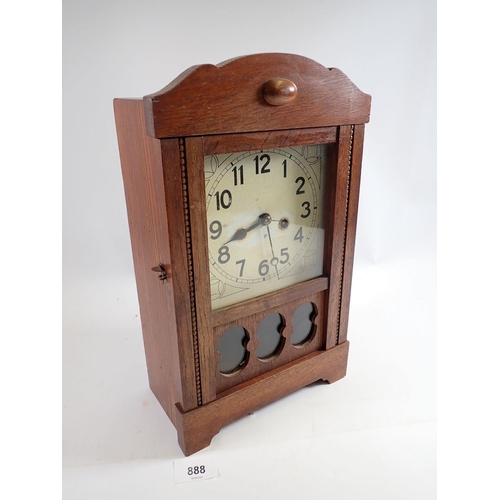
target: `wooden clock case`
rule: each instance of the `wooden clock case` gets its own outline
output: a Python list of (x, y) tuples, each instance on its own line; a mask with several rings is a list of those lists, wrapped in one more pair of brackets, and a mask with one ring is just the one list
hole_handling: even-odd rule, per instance
[[(180, 446), (187, 456), (207, 446), (223, 426), (317, 380), (336, 381), (346, 374), (348, 350), (347, 330), (364, 131), (364, 126), (369, 120), (371, 97), (361, 92), (339, 69), (330, 69), (302, 56), (269, 53), (242, 57), (216, 65), (201, 65), (190, 68), (162, 90), (141, 99), (114, 99), (114, 107), (150, 387), (176, 428)], [(211, 305), (203, 157), (215, 154), (327, 143), (328, 150), (324, 271), (322, 277), (212, 312)], [(248, 333), (248, 364), (237, 374), (229, 378), (218, 371), (217, 341), (225, 330), (234, 325), (243, 326)], [(266, 363), (256, 359), (257, 339), (254, 331), (265, 316), (278, 311), (283, 319), (284, 347), (280, 355)], [(305, 300), (315, 304), (314, 334), (310, 342), (298, 349), (288, 341), (292, 333), (291, 314)], [(289, 92), (288, 82), (293, 82), (295, 89)]]

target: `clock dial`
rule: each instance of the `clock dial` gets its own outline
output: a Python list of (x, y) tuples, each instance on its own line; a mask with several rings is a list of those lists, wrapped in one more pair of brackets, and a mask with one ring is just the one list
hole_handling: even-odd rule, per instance
[(292, 285), (321, 275), (323, 267), (323, 198), (325, 146), (299, 146), (299, 147), (237, 153), (205, 157), (206, 198), (209, 258), (211, 278), (212, 308), (217, 309)]

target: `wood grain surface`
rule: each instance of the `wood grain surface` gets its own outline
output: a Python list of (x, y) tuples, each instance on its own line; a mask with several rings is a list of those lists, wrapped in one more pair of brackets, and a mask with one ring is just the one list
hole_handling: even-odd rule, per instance
[[(365, 123), (369, 120), (371, 96), (363, 93), (338, 69), (329, 69), (305, 57), (272, 53), (241, 57), (218, 65), (203, 65), (190, 68), (162, 90), (141, 99), (114, 99), (114, 107), (150, 387), (177, 429), (181, 447), (187, 455), (208, 446), (213, 436), (226, 424), (319, 379), (334, 382), (345, 375), (348, 350), (347, 333)], [(204, 162), (206, 155), (301, 146), (326, 143), (325, 218), (325, 246), (322, 276), (281, 290), (215, 311), (211, 310)], [(219, 372), (219, 339), (232, 326), (241, 326), (247, 334), (245, 367), (230, 374)], [(258, 327), (265, 317), (277, 313), (281, 319), (279, 349), (266, 359), (258, 359)], [(300, 305), (308, 302), (313, 304), (311, 335), (303, 345), (296, 346), (291, 343), (293, 314)], [(166, 269), (168, 277), (162, 281), (158, 279), (160, 269)]]
[[(360, 91), (338, 68), (329, 69), (308, 58), (296, 55), (267, 53), (241, 57), (216, 65), (206, 64), (191, 68), (162, 90), (144, 97), (144, 102), (148, 135), (159, 138), (204, 135), (254, 131), (294, 129), (364, 123), (369, 122), (369, 116), (371, 97)], [(294, 83), (297, 88), (297, 96), (290, 103), (280, 106), (270, 105), (263, 97), (263, 86), (269, 79), (285, 79)]]
[(210, 445), (212, 438), (226, 425), (265, 406), (270, 403), (312, 383), (318, 380), (323, 380), (329, 383), (334, 383), (346, 375), (349, 341), (344, 343), (327, 351), (315, 352), (306, 357), (253, 379), (235, 389), (222, 394), (213, 402), (195, 409), (189, 412), (184, 412), (177, 407), (176, 423), (179, 444), (185, 455), (190, 455)]

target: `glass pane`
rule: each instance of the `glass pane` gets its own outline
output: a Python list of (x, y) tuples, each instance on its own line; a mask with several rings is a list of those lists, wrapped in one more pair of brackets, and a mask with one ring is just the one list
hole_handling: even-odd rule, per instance
[(246, 345), (248, 341), (248, 337), (243, 327), (239, 326), (235, 326), (230, 328), (224, 332), (220, 339), (217, 350), (220, 354), (220, 361), (218, 366), (221, 373), (226, 374), (234, 373), (235, 371), (243, 369), (248, 359), (248, 352), (246, 349)]
[(245, 151), (205, 157), (205, 164), (207, 226), (212, 310), (218, 309), (288, 287), (322, 275), (323, 265), (325, 223), (324, 204), (325, 173), (328, 169), (331, 156), (327, 145), (309, 145), (287, 148), (277, 148), (264, 151)]
[(282, 319), (279, 313), (274, 313), (264, 318), (260, 323), (257, 332), (257, 336), (259, 343), (256, 353), (259, 359), (265, 359), (279, 353), (284, 340), (280, 333), (282, 328)]
[(294, 346), (298, 346), (302, 345), (312, 338), (315, 328), (315, 324), (310, 320), (315, 311), (314, 306), (311, 302), (307, 302), (298, 307), (295, 312), (292, 319), (293, 333), (291, 337), (292, 343)]

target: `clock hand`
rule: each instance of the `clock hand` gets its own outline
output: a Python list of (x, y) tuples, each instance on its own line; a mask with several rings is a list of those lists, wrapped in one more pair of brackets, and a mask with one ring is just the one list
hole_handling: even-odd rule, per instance
[(241, 240), (245, 238), (249, 232), (255, 229), (260, 226), (265, 225), (267, 226), (271, 222), (271, 218), (269, 214), (265, 213), (260, 215), (257, 221), (248, 228), (239, 228), (229, 240), (225, 244), (235, 240)]
[[(278, 260), (275, 256), (273, 247), (271, 235), (269, 225), (267, 225), (267, 229), (269, 241), (270, 242), (271, 250), (273, 257), (272, 261), (271, 259), (271, 264), (275, 267), (278, 279), (280, 279), (279, 273), (277, 265), (279, 261)], [(275, 262), (273, 265), (273, 261)]]
[(241, 240), (245, 238), (248, 233), (257, 227), (261, 225), (259, 221), (258, 221), (248, 228), (239, 228), (234, 234), (225, 244), (235, 240)]

